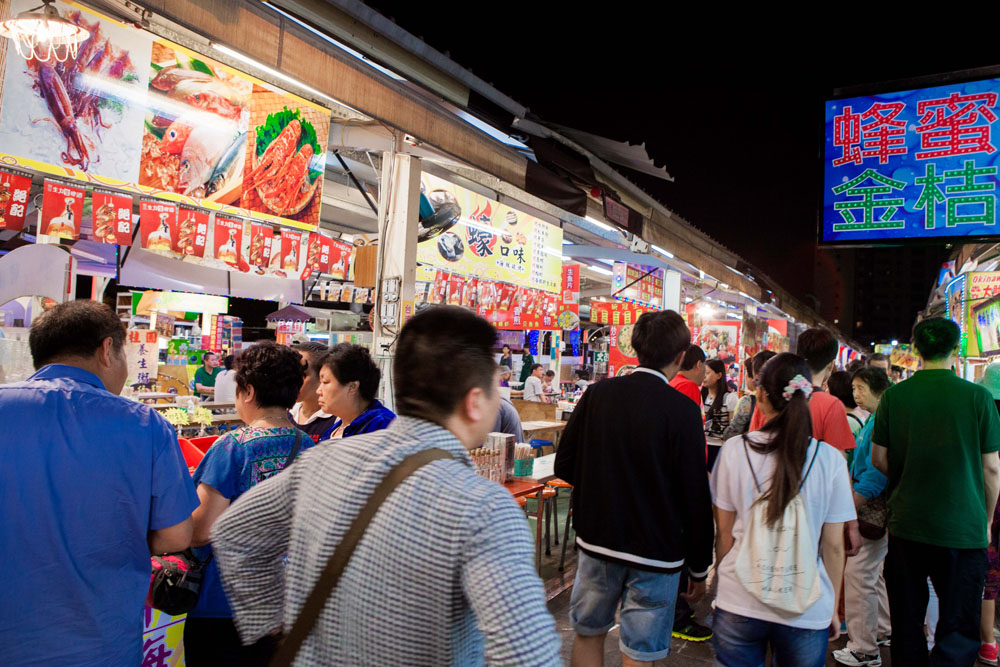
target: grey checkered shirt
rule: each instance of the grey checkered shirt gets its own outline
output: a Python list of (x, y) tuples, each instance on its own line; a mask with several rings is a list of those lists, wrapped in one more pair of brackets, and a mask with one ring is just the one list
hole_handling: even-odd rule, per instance
[(326, 562), (371, 493), (392, 467), (410, 454), (432, 447), (449, 451), (456, 460), (438, 460), (418, 470), (387, 498), (362, 538), (309, 638), (299, 652), (296, 665), (560, 665), (560, 641), (546, 606), (543, 588), (533, 568), (534, 544), (524, 515), (505, 488), (476, 475), (468, 452), (448, 430), (426, 421), (400, 416), (387, 430), (326, 443), (306, 451), (289, 470), (252, 488), (232, 505), (216, 523), (211, 538), (241, 638), (248, 643), (280, 628), (289, 629)]

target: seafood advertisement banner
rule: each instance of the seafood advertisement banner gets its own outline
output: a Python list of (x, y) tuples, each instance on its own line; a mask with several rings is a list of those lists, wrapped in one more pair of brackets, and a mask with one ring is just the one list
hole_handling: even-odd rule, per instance
[(96, 242), (124, 246), (132, 246), (133, 220), (132, 212), (133, 206), (132, 197), (111, 192), (95, 189), (92, 195), (92, 221), (93, 227), (92, 240)]
[(32, 181), (30, 177), (16, 172), (0, 171), (0, 230), (10, 230), (19, 231), (23, 229), (24, 219), (27, 212), (28, 199)]
[[(120, 23), (74, 3), (52, 3), (71, 22), (86, 28), (92, 35), (80, 45), (78, 55), (61, 64), (28, 62), (12, 52), (5, 62), (3, 97), (8, 103), (0, 107), (0, 150), (8, 164), (187, 204), (312, 230), (318, 226), (330, 115), (329, 110), (129, 24)], [(37, 7), (36, 0), (11, 0), (11, 15)]]
[(704, 321), (700, 326), (692, 329), (693, 342), (701, 347), (709, 360), (717, 359), (727, 364), (736, 360), (741, 330), (741, 322), (731, 321)]
[(289, 273), (297, 273), (298, 271), (300, 253), (303, 234), (299, 232), (295, 232), (282, 229), (280, 239), (280, 270)]
[(140, 204), (140, 235), (141, 247), (147, 250), (171, 253), (180, 253), (177, 241), (177, 204), (153, 199), (141, 199)]
[(84, 189), (60, 182), (46, 179), (44, 183), (43, 194), (43, 202), (39, 227), (39, 234), (51, 237), (69, 239), (78, 239), (80, 234), (83, 206), (86, 193)]
[(274, 230), (270, 225), (258, 224), (251, 224), (251, 239), (249, 249), (249, 264), (259, 269), (265, 269), (270, 266), (272, 247), (274, 234)]
[(178, 229), (179, 236), (178, 247), (181, 252), (188, 256), (199, 258), (204, 258), (208, 235), (209, 213), (203, 210), (185, 206), (180, 206)]
[(417, 251), (418, 262), (471, 277), (483, 278), (558, 293), (561, 285), (562, 230), (539, 219), (429, 174), (422, 174), (422, 191), (434, 212), (422, 216), (425, 226), (444, 231), (419, 243)]
[(235, 267), (240, 265), (244, 223), (244, 220), (216, 214), (214, 226), (214, 238), (215, 258)]

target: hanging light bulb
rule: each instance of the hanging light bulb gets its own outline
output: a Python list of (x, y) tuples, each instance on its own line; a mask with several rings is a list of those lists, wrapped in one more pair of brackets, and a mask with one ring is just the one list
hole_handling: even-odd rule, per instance
[(22, 12), (15, 17), (0, 23), (0, 36), (13, 40), (18, 54), (25, 59), (33, 59), (43, 62), (64, 62), (71, 57), (76, 58), (79, 45), (91, 35), (89, 31), (61, 17), (57, 8), (52, 5), (53, 0), (43, 0), (43, 5), (28, 11)]

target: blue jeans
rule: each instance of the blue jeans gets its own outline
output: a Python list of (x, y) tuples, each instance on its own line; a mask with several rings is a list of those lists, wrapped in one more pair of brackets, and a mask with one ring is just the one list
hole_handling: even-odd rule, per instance
[(828, 628), (817, 630), (802, 629), (776, 623), (746, 617), (715, 608), (713, 627), (713, 644), (716, 655), (716, 664), (725, 667), (764, 667), (768, 644), (772, 650), (774, 667), (825, 667), (828, 642)]
[(577, 572), (570, 604), (570, 620), (575, 632), (582, 636), (598, 636), (607, 633), (614, 625), (616, 612), (620, 609), (620, 634), (619, 647), (622, 653), (634, 660), (648, 662), (665, 658), (669, 654), (674, 618), (674, 608), (678, 590), (679, 573), (666, 574), (646, 571), (591, 556), (581, 550), (578, 555)]

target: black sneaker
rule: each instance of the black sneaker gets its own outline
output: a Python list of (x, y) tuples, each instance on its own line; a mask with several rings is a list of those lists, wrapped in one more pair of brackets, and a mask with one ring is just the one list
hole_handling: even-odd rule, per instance
[(681, 624), (674, 627), (672, 634), (673, 638), (678, 638), (693, 642), (703, 642), (709, 640), (713, 636), (712, 629), (698, 623), (692, 619), (688, 619)]

